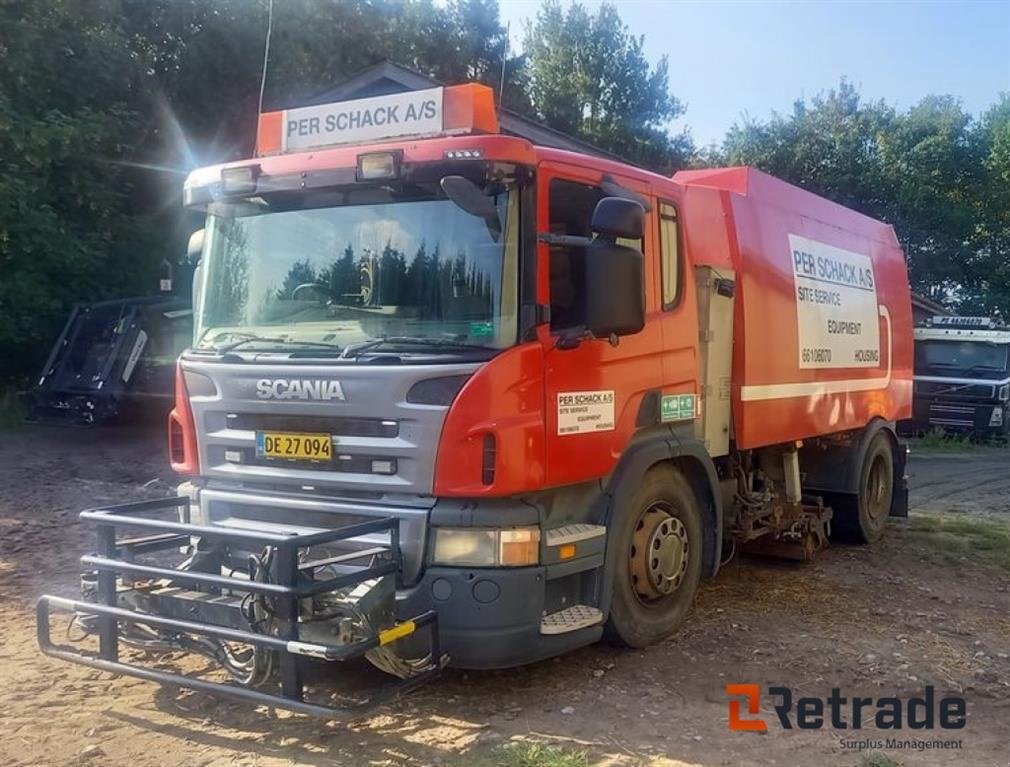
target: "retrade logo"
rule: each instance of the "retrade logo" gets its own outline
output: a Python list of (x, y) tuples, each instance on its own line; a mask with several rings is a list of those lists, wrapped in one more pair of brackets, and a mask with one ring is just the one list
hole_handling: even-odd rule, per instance
[[(732, 698), (729, 702), (729, 729), (737, 731), (752, 731), (763, 732), (767, 731), (767, 724), (760, 718), (742, 718), (740, 710), (741, 700)], [(728, 696), (744, 696), (747, 701), (747, 710), (750, 715), (758, 714), (760, 709), (760, 687), (756, 684), (728, 684), (725, 689)]]
[(288, 379), (261, 379), (256, 382), (256, 393), (258, 398), (264, 399), (288, 400), (293, 399), (326, 401), (333, 400), (345, 400), (340, 381)]
[[(774, 698), (772, 709), (782, 729), (821, 729), (827, 727), (838, 730), (859, 730), (868, 724), (879, 730), (904, 730), (961, 729), (965, 727), (967, 710), (965, 698), (958, 696), (938, 698), (932, 685), (925, 687), (922, 695), (903, 698), (896, 696), (875, 698), (869, 697), (843, 696), (839, 688), (833, 688), (828, 697), (794, 697), (792, 689), (782, 686), (768, 687), (768, 694)], [(760, 715), (760, 686), (756, 684), (727, 684), (725, 690), (730, 699), (728, 703), (728, 728), (734, 731), (767, 732), (768, 724)], [(743, 715), (742, 705), (745, 701), (747, 717)]]

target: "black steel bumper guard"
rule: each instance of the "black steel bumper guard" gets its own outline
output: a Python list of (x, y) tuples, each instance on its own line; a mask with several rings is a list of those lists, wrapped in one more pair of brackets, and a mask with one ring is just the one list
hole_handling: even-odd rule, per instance
[[(109, 506), (80, 512), (80, 518), (97, 525), (98, 554), (80, 558), (85, 568), (97, 571), (97, 602), (81, 601), (46, 595), (39, 598), (36, 609), (38, 645), (46, 655), (106, 671), (193, 690), (236, 697), (260, 705), (282, 708), (305, 714), (333, 718), (359, 714), (423, 684), (439, 674), (443, 665), (436, 612), (431, 610), (347, 645), (334, 645), (300, 641), (298, 620), (300, 600), (396, 573), (398, 566), (398, 520), (383, 518), (307, 534), (286, 534), (152, 519), (144, 515), (185, 507), (188, 520), (189, 498), (177, 497)], [(192, 635), (242, 643), (278, 652), (280, 688), (278, 693), (133, 665), (119, 660), (120, 624), (136, 624)], [(276, 604), (277, 632), (273, 635), (134, 611), (118, 606), (117, 574), (164, 580), (177, 584), (270, 596)], [(336, 662), (360, 657), (372, 649), (409, 635), (422, 628), (429, 630), (432, 664), (412, 677), (383, 686), (382, 691), (365, 702), (347, 706), (335, 706), (305, 701), (301, 656)], [(131, 561), (135, 554), (171, 549), (187, 543), (194, 536), (216, 541), (275, 548), (274, 583), (142, 564)], [(299, 550), (380, 532), (389, 532), (388, 559), (374, 558), (369, 566), (339, 564), (340, 574), (327, 580), (307, 580), (301, 572)], [(50, 634), (50, 615), (55, 610), (94, 617), (99, 643), (97, 656), (72, 646), (53, 644)], [(117, 528), (142, 529), (151, 534), (131, 539), (116, 539)], [(363, 555), (354, 552), (337, 559), (352, 560)]]

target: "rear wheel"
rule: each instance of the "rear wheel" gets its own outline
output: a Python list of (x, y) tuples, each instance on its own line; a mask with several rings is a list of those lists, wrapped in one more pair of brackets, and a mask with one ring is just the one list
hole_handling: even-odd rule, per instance
[(894, 458), (891, 439), (886, 432), (881, 431), (874, 436), (864, 456), (859, 476), (858, 495), (841, 495), (832, 499), (833, 514), (832, 523), (832, 537), (841, 541), (853, 543), (874, 543), (883, 536), (892, 502), (894, 487)]
[(608, 640), (625, 646), (644, 647), (673, 634), (683, 622), (696, 593), (702, 566), (702, 521), (694, 491), (682, 473), (671, 466), (659, 466), (650, 470), (632, 495), (619, 511), (611, 535), (618, 554), (613, 573), (613, 598), (606, 630)]

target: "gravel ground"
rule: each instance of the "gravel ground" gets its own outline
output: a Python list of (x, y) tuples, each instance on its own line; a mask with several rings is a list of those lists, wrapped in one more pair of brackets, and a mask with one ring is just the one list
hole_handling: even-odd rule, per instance
[[(76, 511), (91, 505), (168, 494), (173, 482), (159, 433), (121, 429), (69, 430), (47, 427), (27, 427), (0, 434), (0, 720), (0, 763), (7, 765), (215, 765), (468, 765), (507, 740), (535, 739), (587, 754), (591, 763), (611, 765), (857, 765), (874, 748), (846, 748), (844, 740), (883, 740), (894, 734), (873, 730), (783, 730), (774, 722), (770, 697), (761, 702), (769, 733), (728, 732), (726, 683), (785, 685), (797, 695), (828, 695), (833, 686), (852, 696), (916, 695), (931, 684), (939, 694), (963, 694), (968, 704), (967, 727), (958, 731), (904, 731), (899, 737), (961, 739), (960, 751), (882, 749), (900, 764), (1006, 765), (1010, 760), (1010, 575), (969, 555), (951, 556), (906, 523), (893, 523), (885, 542), (871, 548), (834, 546), (809, 565), (758, 559), (736, 559), (702, 588), (690, 622), (678, 636), (646, 651), (623, 651), (601, 645), (520, 669), (487, 673), (446, 672), (438, 682), (363, 719), (340, 723), (265, 711), (46, 659), (35, 648), (33, 602), (42, 591), (75, 596), (80, 556), (94, 545), (89, 531), (76, 520)], [(911, 465), (914, 513), (929, 518), (944, 514), (1010, 521), (1010, 452), (982, 450), (962, 455), (915, 455)], [(323, 689), (338, 687), (338, 675), (326, 668), (318, 682)], [(354, 680), (375, 681), (377, 672), (354, 668)], [(62, 636), (63, 624), (53, 624), (54, 637)]]

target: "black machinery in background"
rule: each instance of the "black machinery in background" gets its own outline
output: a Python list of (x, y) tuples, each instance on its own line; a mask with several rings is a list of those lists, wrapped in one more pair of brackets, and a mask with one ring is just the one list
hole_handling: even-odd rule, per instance
[(185, 255), (176, 265), (165, 259), (159, 295), (123, 298), (74, 307), (35, 384), (24, 396), (29, 420), (91, 427), (127, 413), (132, 416), (166, 418), (174, 401), (175, 369), (178, 356), (193, 342), (193, 290), (205, 233), (201, 228), (191, 235)]
[(68, 425), (89, 426), (104, 422), (129, 408), (138, 408), (152, 415), (167, 415), (174, 397), (174, 373), (177, 356), (191, 343), (193, 317), (191, 300), (169, 295), (119, 299), (75, 307), (50, 353), (36, 384), (25, 396), (29, 420), (56, 422)]

